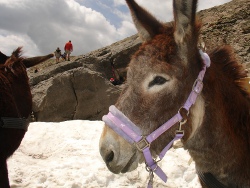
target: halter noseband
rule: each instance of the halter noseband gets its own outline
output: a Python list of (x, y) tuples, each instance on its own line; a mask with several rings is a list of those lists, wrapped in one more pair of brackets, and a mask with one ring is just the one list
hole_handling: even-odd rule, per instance
[[(183, 117), (180, 113), (181, 109), (185, 109), (188, 115), (190, 107), (194, 104), (198, 96), (201, 92), (203, 88), (203, 80), (206, 70), (210, 65), (210, 59), (207, 53), (203, 53), (200, 49), (200, 53), (203, 60), (204, 65), (193, 85), (192, 91), (191, 92), (183, 107), (182, 106), (176, 115), (175, 115), (169, 120), (153, 132), (147, 136), (142, 136), (140, 129), (131, 121), (120, 111), (113, 105), (109, 107), (109, 113), (103, 117), (103, 121), (118, 134), (130, 143), (135, 145), (139, 151), (143, 152), (145, 160), (147, 172), (149, 170), (150, 178), (148, 185), (148, 188), (153, 187), (153, 177), (154, 177), (153, 173), (157, 174), (165, 183), (167, 180), (167, 176), (157, 164), (161, 160), (162, 160), (166, 153), (170, 148), (174, 141), (181, 139), (184, 135), (184, 130), (182, 130), (182, 125), (186, 123), (187, 119)], [(163, 149), (159, 155), (159, 161), (154, 160), (151, 154), (150, 149), (150, 144), (165, 132), (178, 122), (179, 122), (179, 130), (177, 130), (174, 139)]]

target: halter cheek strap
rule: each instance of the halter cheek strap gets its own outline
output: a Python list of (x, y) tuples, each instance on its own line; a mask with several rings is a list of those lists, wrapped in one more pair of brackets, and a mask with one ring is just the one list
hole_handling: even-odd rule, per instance
[[(153, 187), (153, 182), (154, 172), (158, 176), (165, 182), (167, 181), (167, 176), (157, 164), (160, 160), (162, 160), (168, 150), (169, 150), (173, 143), (175, 141), (182, 138), (184, 135), (184, 131), (181, 126), (186, 123), (186, 119), (181, 116), (180, 111), (169, 120), (149, 135), (147, 136), (142, 136), (141, 131), (135, 124), (131, 121), (120, 111), (114, 106), (110, 106), (108, 115), (103, 116), (103, 121), (118, 134), (130, 143), (135, 145), (139, 151), (143, 152), (145, 160), (146, 166), (147, 171), (149, 171), (150, 179), (148, 184), (148, 188)], [(193, 85), (192, 90), (188, 98), (184, 104), (180, 109), (185, 109), (188, 113), (191, 106), (196, 102), (197, 96), (201, 93), (203, 86), (203, 80), (206, 70), (206, 68), (210, 66), (210, 59), (207, 54), (200, 51), (200, 53), (204, 63), (204, 65)], [(177, 123), (179, 123), (180, 127), (176, 132), (175, 136), (171, 142), (165, 147), (159, 155), (159, 161), (154, 160), (151, 154), (150, 150), (150, 146), (152, 142), (169, 129)]]

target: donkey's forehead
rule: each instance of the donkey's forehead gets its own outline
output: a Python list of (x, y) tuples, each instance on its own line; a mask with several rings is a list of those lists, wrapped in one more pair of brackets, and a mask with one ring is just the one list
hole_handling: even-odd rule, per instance
[(142, 45), (138, 51), (136, 52), (131, 61), (129, 66), (132, 70), (133, 69), (137, 67), (139, 69), (145, 69), (149, 68), (150, 69), (159, 71), (162, 70), (166, 71), (167, 70), (171, 67), (178, 58), (177, 53), (177, 46), (174, 39), (173, 38), (173, 33), (171, 32), (167, 33), (156, 36), (155, 38), (148, 42)]
[[(171, 63), (171, 60), (176, 56), (177, 50), (177, 45), (174, 39), (174, 34), (172, 26), (170, 27), (166, 27), (162, 34), (157, 35), (151, 40), (147, 42), (142, 44), (138, 51), (137, 51), (133, 57), (138, 61), (146, 56), (149, 60), (153, 60), (164, 61), (168, 63)], [(153, 61), (148, 61), (151, 62), (155, 62)]]
[(146, 71), (162, 73), (167, 72), (170, 68), (171, 70), (172, 65), (167, 62), (163, 60), (152, 57), (145, 55), (141, 55), (131, 60), (131, 62), (129, 66), (129, 70), (139, 72), (144, 72)]

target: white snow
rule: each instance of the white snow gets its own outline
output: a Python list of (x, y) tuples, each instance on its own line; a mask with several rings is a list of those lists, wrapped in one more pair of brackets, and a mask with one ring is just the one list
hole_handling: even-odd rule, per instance
[[(103, 125), (103, 121), (95, 121), (75, 120), (57, 123), (46, 123), (36, 122), (30, 124), (29, 129), (24, 138), (20, 147), (8, 161), (9, 176), (11, 188), (99, 188), (103, 187), (112, 188), (142, 188), (146, 187), (148, 180), (148, 174), (143, 163), (134, 171), (129, 173), (116, 175), (111, 173), (106, 167), (99, 153), (99, 138), (101, 134)], [(168, 175), (168, 181), (166, 184), (156, 176), (154, 179), (154, 187), (161, 188), (161, 187), (176, 188), (200, 188), (197, 176), (195, 172), (194, 161), (189, 165), (190, 156), (187, 151), (181, 148), (169, 150), (164, 159), (160, 164), (163, 170)]]

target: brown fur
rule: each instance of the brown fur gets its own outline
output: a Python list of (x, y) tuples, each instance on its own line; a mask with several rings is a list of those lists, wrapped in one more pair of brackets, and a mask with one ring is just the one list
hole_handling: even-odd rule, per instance
[[(24, 118), (28, 118), (31, 113), (32, 109), (32, 98), (29, 84), (29, 80), (26, 71), (26, 67), (22, 59), (24, 58), (20, 57), (21, 53), (21, 48), (17, 48), (12, 55), (4, 64), (0, 64), (0, 117)], [(10, 157), (19, 146), (25, 134), (25, 130), (10, 128), (0, 128), (0, 188), (9, 188), (9, 184), (7, 166), (6, 159)], [(34, 66), (38, 61), (33, 61)], [(28, 65), (32, 65), (31, 60)]]
[[(245, 71), (235, 59), (231, 49), (227, 46), (213, 51), (210, 55), (212, 62), (211, 68), (210, 66), (205, 77), (203, 94), (206, 104), (206, 114), (202, 126), (192, 139), (186, 142), (184, 146), (190, 153), (196, 163), (197, 168), (204, 172), (210, 172), (222, 182), (229, 187), (250, 187), (250, 116), (249, 112), (250, 106), (249, 95), (237, 85), (234, 81), (247, 76)], [(221, 173), (225, 173), (227, 177), (223, 177)]]
[[(127, 82), (121, 95), (115, 106), (121, 111), (142, 130), (143, 135), (147, 135), (167, 121), (178, 111), (185, 102), (200, 71), (203, 65), (197, 46), (200, 26), (200, 22), (195, 20), (195, 16), (197, 0), (174, 0), (174, 22), (159, 26), (160, 23), (155, 19), (150, 18), (149, 24), (143, 19), (150, 17), (149, 13), (143, 9), (139, 9), (134, 0), (126, 0), (139, 33), (144, 36), (148, 36), (150, 38), (141, 37), (145, 41), (132, 58), (128, 68), (127, 78)], [(190, 154), (193, 158), (196, 164), (196, 168), (205, 173), (208, 172), (212, 174), (222, 183), (228, 187), (232, 187), (243, 188), (250, 187), (250, 94), (241, 88), (243, 87), (235, 81), (247, 77), (246, 70), (238, 63), (232, 50), (229, 46), (224, 46), (208, 52), (212, 62), (205, 75), (204, 80), (204, 88), (198, 99), (200, 102), (191, 107), (187, 122), (183, 127), (185, 135), (182, 141), (185, 149), (189, 150)], [(139, 152), (135, 151), (134, 146), (128, 145), (125, 153), (121, 147), (126, 142), (122, 139), (117, 139), (113, 132), (105, 125), (104, 133), (101, 137), (100, 144), (100, 152), (110, 170), (116, 173), (122, 170), (122, 159), (127, 166), (130, 164), (136, 166), (131, 162), (123, 159), (127, 156), (132, 158), (129, 161), (136, 158), (133, 156), (143, 157)], [(179, 126), (177, 124), (157, 139), (151, 146), (151, 150), (154, 154), (158, 154), (173, 138)], [(154, 82), (155, 76), (163, 77), (168, 81), (163, 84), (149, 84)], [(194, 131), (194, 125), (198, 117), (202, 118), (198, 128)], [(197, 107), (204, 109), (204, 114), (198, 114)], [(131, 171), (135, 168), (131, 166)], [(157, 22), (155, 25), (151, 22)], [(159, 28), (150, 28), (155, 26)]]

